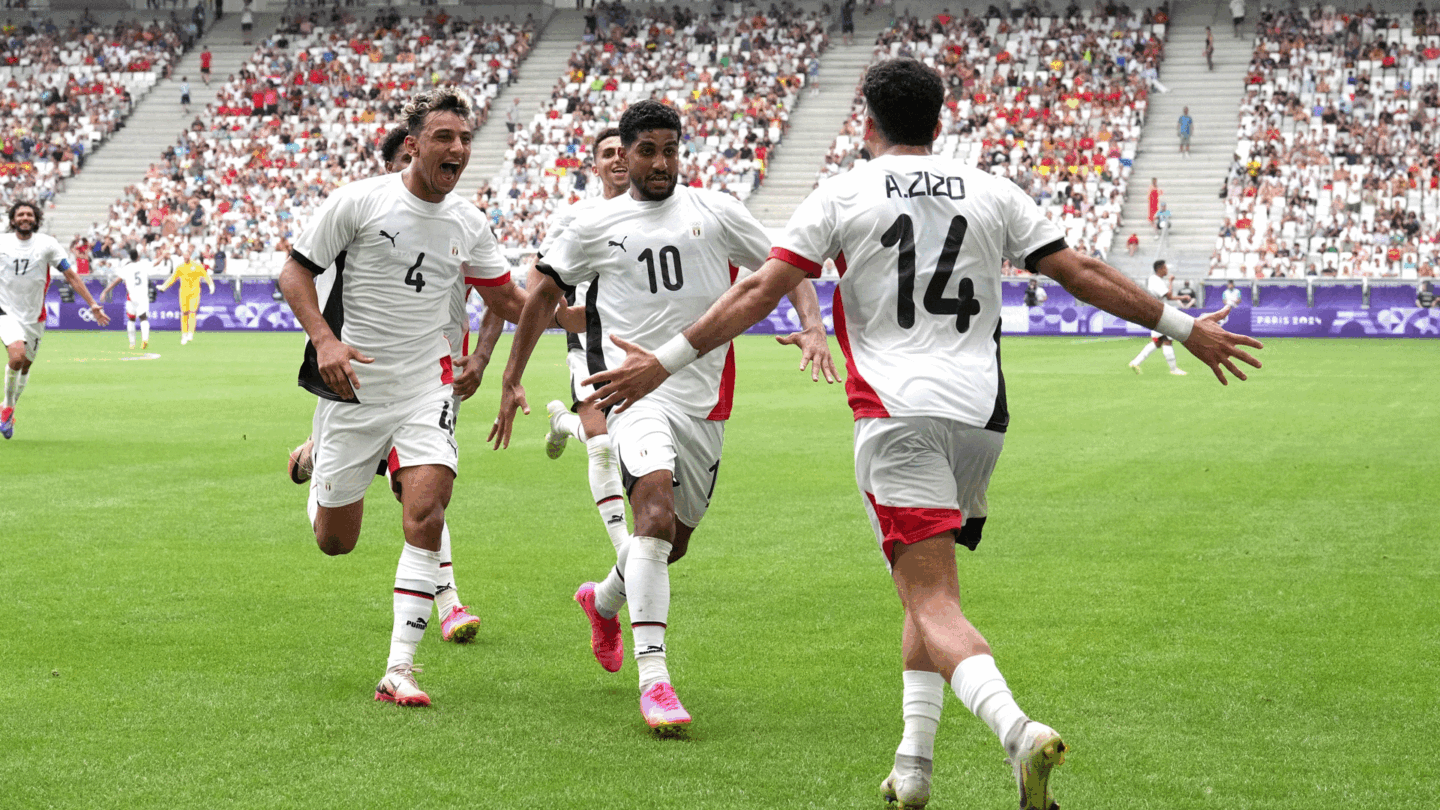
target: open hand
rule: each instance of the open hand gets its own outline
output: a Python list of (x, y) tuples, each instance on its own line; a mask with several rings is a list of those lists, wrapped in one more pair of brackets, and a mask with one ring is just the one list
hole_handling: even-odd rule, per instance
[(812, 372), (812, 381), (818, 382), (822, 373), (827, 383), (832, 384), (839, 380), (828, 345), (827, 337), (823, 329), (813, 328), (776, 337), (778, 343), (786, 345), (794, 345), (800, 348), (802, 356), (799, 368), (802, 372), (809, 366)]
[(530, 413), (523, 386), (518, 383), (504, 383), (502, 387), (502, 396), (499, 410), (486, 441), (492, 443), (492, 449), (508, 448), (513, 428), (516, 409), (521, 410), (526, 416)]
[(612, 334), (611, 341), (626, 352), (626, 358), (619, 367), (601, 372), (583, 380), (582, 384), (594, 387), (595, 392), (585, 399), (585, 403), (604, 409), (614, 408), (616, 413), (624, 412), (636, 401), (659, 387), (670, 375), (652, 352)]
[(1255, 368), (1262, 368), (1262, 363), (1239, 346), (1246, 346), (1258, 349), (1263, 348), (1263, 344), (1252, 337), (1230, 333), (1220, 326), (1219, 322), (1229, 315), (1232, 308), (1228, 305), (1220, 310), (1200, 316), (1196, 320), (1190, 336), (1183, 344), (1193, 355), (1210, 367), (1222, 385), (1229, 385), (1222, 366), (1242, 382), (1248, 378), (1232, 361), (1238, 359)]

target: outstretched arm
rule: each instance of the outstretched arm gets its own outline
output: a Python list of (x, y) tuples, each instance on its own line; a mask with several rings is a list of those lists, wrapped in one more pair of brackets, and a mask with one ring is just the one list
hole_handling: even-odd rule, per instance
[(204, 279), (208, 287), (209, 292), (213, 295), (215, 287), (213, 279), (208, 269), (201, 265), (202, 272), (204, 273)]
[(560, 288), (553, 279), (543, 275), (529, 292), (518, 319), (510, 356), (502, 380), (500, 409), (487, 440), (493, 442), (494, 449), (508, 448), (517, 407), (528, 415), (529, 411), (521, 381), (529, 358), (540, 336), (553, 318), (557, 304), (563, 297)]
[(671, 375), (701, 355), (727, 343), (770, 313), (782, 298), (807, 276), (803, 270), (779, 259), (768, 259), (759, 271), (731, 287), (696, 323), (653, 353), (612, 335), (612, 341), (626, 351), (626, 360), (618, 367), (585, 379), (583, 384), (595, 386), (596, 390), (586, 401), (602, 408), (615, 407), (621, 413), (640, 398), (653, 391)]
[(103, 288), (100, 294), (100, 301), (107, 301), (110, 293), (121, 281), (121, 279), (118, 275), (112, 279), (108, 285)]
[[(179, 277), (178, 269), (176, 269), (163, 284), (159, 289), (159, 291), (165, 291), (177, 281)], [(311, 286), (313, 291), (313, 280)]]
[(1239, 347), (1263, 348), (1262, 344), (1253, 338), (1228, 332), (1216, 323), (1229, 314), (1230, 307), (1194, 319), (1182, 312), (1164, 305), (1119, 271), (1102, 261), (1076, 253), (1072, 248), (1065, 249), (1039, 259), (1037, 270), (1056, 280), (1078, 299), (1124, 319), (1159, 331), (1181, 343), (1195, 356), (1210, 367), (1222, 384), (1229, 384), (1221, 366), (1242, 381), (1248, 377), (1232, 363), (1232, 357), (1257, 368), (1261, 368), (1261, 362)]
[(108, 325), (110, 319), (104, 312), (102, 307), (91, 295), (80, 276), (72, 269), (67, 266), (63, 270), (63, 275), (67, 282), (74, 290), (88, 305), (98, 324), (102, 327)]

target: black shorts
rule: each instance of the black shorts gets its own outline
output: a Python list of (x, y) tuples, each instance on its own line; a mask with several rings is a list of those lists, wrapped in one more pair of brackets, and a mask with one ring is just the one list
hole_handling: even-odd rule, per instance
[(181, 98), (181, 103), (187, 105), (191, 103), (191, 98), (189, 94), (183, 94)]
[(209, 67), (202, 67), (200, 70), (201, 73), (206, 75), (210, 74), (211, 70)]
[(847, 22), (842, 22), (842, 34), (854, 34), (854, 24), (852, 20)]
[(247, 32), (251, 31), (253, 28), (253, 23), (242, 23), (242, 31)]

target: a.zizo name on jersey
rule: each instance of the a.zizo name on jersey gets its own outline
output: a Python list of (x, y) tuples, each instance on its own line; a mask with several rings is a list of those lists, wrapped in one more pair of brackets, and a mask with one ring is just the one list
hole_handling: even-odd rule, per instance
[[(927, 171), (919, 171), (897, 175), (885, 175), (885, 193), (887, 198), (896, 197), (904, 199), (927, 196), (961, 200), (965, 199), (965, 188), (963, 179), (959, 177), (934, 174)], [(904, 178), (914, 178), (907, 187), (902, 186)]]

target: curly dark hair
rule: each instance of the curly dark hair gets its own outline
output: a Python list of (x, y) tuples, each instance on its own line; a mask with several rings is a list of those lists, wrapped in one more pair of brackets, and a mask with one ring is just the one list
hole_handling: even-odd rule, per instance
[(935, 129), (945, 97), (945, 85), (937, 71), (914, 59), (902, 58), (885, 61), (867, 70), (863, 83), (863, 91), (869, 116), (874, 119), (883, 137), (893, 145), (928, 146), (933, 142)]
[(15, 216), (20, 208), (27, 207), (31, 209), (35, 217), (37, 232), (43, 223), (43, 208), (38, 204), (32, 201), (24, 200), (18, 200), (8, 209), (7, 218), (9, 224), (13, 231), (15, 224)]
[(625, 110), (619, 122), (619, 132), (623, 146), (630, 147), (637, 141), (641, 132), (666, 129), (675, 131), (680, 136), (683, 132), (680, 117), (674, 108), (654, 99), (645, 99), (634, 104)]
[(409, 133), (408, 126), (399, 126), (389, 131), (381, 144), (381, 156), (384, 163), (388, 164), (394, 160)]

